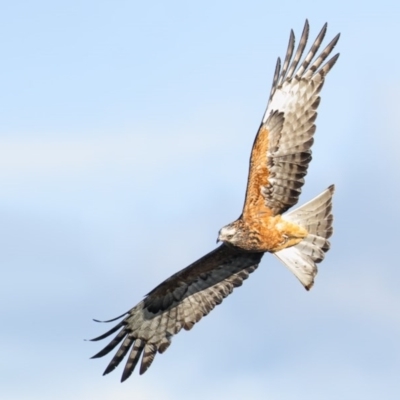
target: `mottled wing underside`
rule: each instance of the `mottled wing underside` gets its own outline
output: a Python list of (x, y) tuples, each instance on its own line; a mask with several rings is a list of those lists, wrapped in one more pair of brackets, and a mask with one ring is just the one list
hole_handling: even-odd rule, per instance
[(302, 63), (299, 65), (308, 39), (309, 25), (307, 20), (297, 49), (294, 54), (295, 40), (293, 31), (291, 31), (288, 49), (282, 69), (278, 58), (269, 102), (254, 143), (250, 161), (250, 170), (243, 215), (254, 216), (255, 213), (269, 212), (273, 215), (281, 214), (297, 203), (311, 157), (311, 148), (316, 127), (317, 109), (320, 102), (319, 94), (324, 82), (325, 77), (337, 60), (339, 53), (332, 57), (323, 66), (323, 62), (330, 55), (340, 36), (338, 34), (315, 59), (328, 27), (325, 24)]
[(205, 316), (247, 278), (249, 274), (256, 269), (264, 253), (255, 253), (243, 252), (223, 244), (186, 268), (173, 275), (150, 292), (143, 300), (123, 316), (123, 320), (108, 332), (92, 340), (97, 341), (105, 338), (118, 331), (114, 339), (101, 351), (91, 358), (103, 357), (120, 344), (119, 348), (103, 374), (113, 371), (128, 353), (128, 357), (121, 380), (125, 380), (130, 376), (141, 357), (140, 374), (144, 373), (150, 366), (157, 352), (162, 353), (170, 346), (172, 336), (178, 333), (181, 329), (190, 330), (196, 322)]

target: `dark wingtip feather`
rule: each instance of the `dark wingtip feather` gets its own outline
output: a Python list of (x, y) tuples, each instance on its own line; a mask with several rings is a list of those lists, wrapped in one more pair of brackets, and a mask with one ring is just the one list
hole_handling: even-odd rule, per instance
[(140, 339), (136, 339), (136, 340), (127, 360), (123, 373), (121, 377), (121, 382), (123, 382), (130, 377), (134, 370), (137, 364), (142, 353), (143, 349), (145, 345), (144, 341)]
[(123, 339), (126, 335), (128, 333), (124, 330), (121, 330), (115, 338), (102, 350), (90, 358), (93, 359), (102, 357), (107, 354), (115, 348)]
[(294, 51), (295, 43), (295, 35), (293, 29), (292, 29), (290, 33), (290, 35), (286, 54), (284, 62), (281, 73), (280, 74), (279, 79), (275, 86), (280, 87), (285, 79), (286, 78), (286, 74)]
[(108, 374), (114, 370), (118, 365), (120, 363), (113, 363), (114, 359), (112, 359), (112, 360), (105, 370), (102, 375), (104, 376)]
[[(281, 65), (281, 60), (279, 56), (277, 59), (277, 60), (274, 74), (272, 88), (271, 93), (274, 93), (276, 89), (278, 82), (280, 73)], [(272, 97), (272, 96), (273, 95), (269, 96)]]
[[(280, 57), (278, 57), (277, 60), (274, 74), (273, 81), (270, 94), (269, 101), (270, 102), (272, 98), (275, 93), (280, 75), (281, 61)], [(265, 123), (266, 120), (268, 116), (267, 117), (266, 113), (265, 111), (261, 124)], [(268, 105), (266, 110), (267, 111), (268, 109)]]
[(124, 326), (124, 321), (121, 321), (121, 322), (105, 333), (95, 338), (89, 340), (92, 341), (98, 341), (103, 339), (109, 336), (115, 332), (119, 329)]
[(94, 322), (101, 323), (106, 323), (113, 322), (121, 318), (129, 313), (129, 311), (124, 313), (119, 316), (109, 320), (103, 320), (105, 321), (101, 320), (93, 319)]
[(111, 361), (105, 370), (103, 374), (104, 375), (105, 375), (113, 371), (120, 363), (126, 355), (135, 339), (132, 337), (127, 336), (121, 345), (119, 349), (112, 359)]
[(289, 68), (286, 78), (288, 80), (292, 79), (295, 71), (301, 58), (308, 40), (309, 32), (309, 24), (307, 19), (306, 19), (302, 34), (296, 51), (293, 59)]
[(139, 373), (140, 375), (144, 374), (151, 365), (154, 359), (157, 352), (157, 348), (158, 347), (153, 344), (146, 344), (145, 348), (144, 349), (142, 360)]
[(324, 77), (330, 71), (337, 61), (340, 55), (340, 53), (338, 53), (332, 57), (329, 61), (324, 64), (319, 73)]
[(312, 44), (312, 45), (310, 49), (299, 68), (296, 74), (299, 78), (301, 78), (305, 72), (319, 50), (320, 47), (323, 41), (327, 31), (327, 24), (325, 23), (321, 30)]
[(335, 47), (340, 38), (341, 34), (339, 32), (331, 41), (328, 46), (332, 46), (332, 50)]

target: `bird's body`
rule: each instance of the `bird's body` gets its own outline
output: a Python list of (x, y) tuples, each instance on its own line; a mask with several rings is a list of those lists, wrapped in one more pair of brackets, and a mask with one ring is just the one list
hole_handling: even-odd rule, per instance
[(237, 247), (245, 251), (260, 252), (276, 252), (283, 249), (297, 244), (307, 236), (307, 231), (302, 227), (285, 220), (281, 215), (272, 216), (267, 213), (258, 213), (252, 220), (248, 221), (242, 217), (232, 223), (221, 229), (219, 236), (219, 240)]
[(326, 32), (326, 23), (304, 60), (300, 63), (308, 37), (309, 28), (307, 20), (298, 47), (294, 54), (294, 35), (291, 31), (288, 49), (282, 68), (278, 59), (268, 105), (255, 139), (250, 159), (249, 175), (244, 205), (240, 218), (220, 229), (218, 240), (224, 243), (189, 266), (173, 275), (154, 289), (138, 304), (125, 314), (123, 319), (111, 330), (93, 340), (101, 340), (118, 331), (112, 342), (92, 358), (99, 358), (121, 345), (103, 374), (110, 373), (129, 353), (122, 377), (122, 381), (129, 378), (142, 355), (140, 373), (144, 373), (151, 364), (157, 352), (163, 353), (171, 343), (171, 338), (183, 328), (188, 330), (243, 282), (258, 266), (265, 252), (271, 252), (291, 270), (307, 290), (312, 287), (317, 270), (316, 263), (321, 262), (330, 245), (328, 239), (332, 233), (331, 201), (334, 189), (332, 185), (318, 196), (301, 207), (286, 213), (298, 200), (311, 157), (311, 149), (320, 99), (319, 94), (327, 74), (336, 62), (338, 55), (333, 56), (324, 64), (339, 39), (338, 34), (314, 60)]

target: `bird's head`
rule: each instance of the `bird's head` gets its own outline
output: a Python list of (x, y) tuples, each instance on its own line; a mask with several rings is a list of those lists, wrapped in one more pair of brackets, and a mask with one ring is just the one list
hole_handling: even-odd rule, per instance
[(234, 222), (229, 224), (220, 229), (217, 240), (217, 244), (219, 242), (223, 242), (228, 244), (237, 245), (240, 243), (241, 237), (241, 230), (239, 229), (238, 222), (236, 221)]

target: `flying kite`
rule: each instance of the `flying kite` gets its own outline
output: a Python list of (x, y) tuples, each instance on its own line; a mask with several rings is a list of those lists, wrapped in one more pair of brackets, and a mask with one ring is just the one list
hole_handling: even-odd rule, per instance
[(218, 236), (221, 245), (192, 264), (171, 276), (147, 294), (144, 299), (126, 313), (107, 322), (112, 322), (124, 317), (117, 325), (104, 334), (91, 340), (99, 341), (119, 331), (112, 341), (92, 358), (102, 357), (121, 345), (104, 372), (108, 375), (128, 355), (121, 381), (125, 381), (132, 373), (141, 358), (140, 375), (151, 366), (157, 352), (162, 353), (170, 346), (172, 337), (182, 329), (189, 330), (246, 279), (258, 266), (265, 252), (273, 253), (297, 277), (308, 291), (312, 286), (317, 272), (316, 264), (322, 261), (330, 246), (328, 239), (332, 233), (331, 203), (334, 189), (333, 185), (300, 208), (284, 213), (297, 203), (311, 159), (311, 149), (316, 128), (315, 122), (320, 101), (319, 95), (326, 76), (338, 59), (338, 53), (323, 64), (339, 40), (339, 33), (316, 58), (327, 29), (326, 23), (321, 30), (304, 59), (300, 63), (308, 38), (310, 24), (306, 21), (298, 47), (295, 52), (295, 37), (292, 29), (283, 67), (278, 57), (269, 101), (254, 142), (250, 158), (249, 174), (243, 211), (238, 219), (222, 228)]

